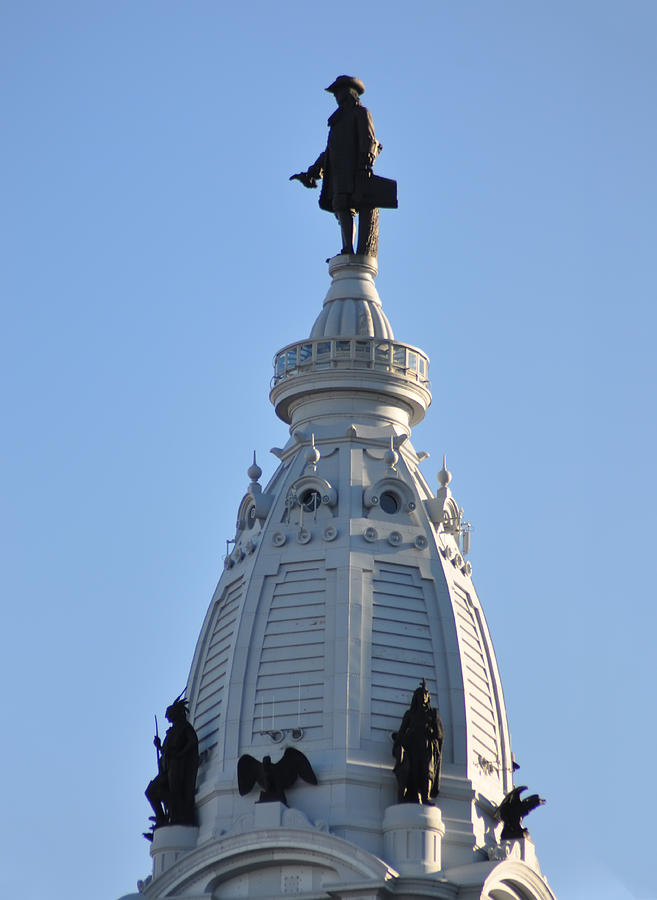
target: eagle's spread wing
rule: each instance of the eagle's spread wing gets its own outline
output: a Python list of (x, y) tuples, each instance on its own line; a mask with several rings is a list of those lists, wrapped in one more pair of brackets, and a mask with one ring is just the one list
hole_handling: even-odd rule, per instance
[(522, 816), (526, 816), (537, 807), (544, 804), (545, 800), (538, 795), (535, 794), (521, 800), (522, 807)]
[(518, 813), (517, 806), (522, 802), (519, 795), (522, 791), (526, 790), (526, 786), (515, 787), (506, 794), (501, 802), (494, 812), (494, 817), (499, 821), (504, 821), (508, 818), (514, 816)]
[(276, 770), (276, 775), (280, 780), (280, 784), (284, 789), (292, 786), (298, 777), (311, 784), (316, 785), (317, 779), (309, 761), (302, 752), (292, 747), (288, 747), (280, 760), (273, 766)]
[(237, 769), (239, 794), (243, 796), (249, 793), (253, 788), (256, 783), (262, 784), (263, 780), (263, 764), (247, 753), (239, 758)]

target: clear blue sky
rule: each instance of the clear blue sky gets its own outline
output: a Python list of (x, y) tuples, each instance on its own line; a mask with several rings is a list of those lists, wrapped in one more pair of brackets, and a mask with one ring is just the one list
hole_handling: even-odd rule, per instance
[(267, 452), (287, 437), (267, 399), (273, 353), (309, 332), (329, 282), (323, 259), (339, 250), (337, 225), (289, 175), (308, 165), (322, 148), (333, 101), (322, 89), (343, 71), (361, 76), (384, 150), (376, 170), (399, 181), (399, 210), (382, 212), (379, 291), (398, 338), (420, 346), (432, 357), (433, 407), (413, 436), (431, 484), (446, 451), (456, 497), (474, 527), (471, 560), (501, 666), (520, 781), (549, 800), (528, 821), (544, 871), (560, 900), (622, 900), (657, 897), (654, 881), (655, 627), (655, 325), (657, 4), (650, 0), (474, 0), (371, 4), (235, 3), (204, 0), (5, 0), (0, 5), (2, 394), (1, 555), (4, 618), (2, 677), (6, 708), (0, 760), (5, 781), (0, 819), (0, 894), (28, 899), (115, 900), (149, 872), (144, 787), (154, 772), (152, 720), (184, 686), (197, 635), (217, 579), (254, 448), (267, 481), (277, 461)]

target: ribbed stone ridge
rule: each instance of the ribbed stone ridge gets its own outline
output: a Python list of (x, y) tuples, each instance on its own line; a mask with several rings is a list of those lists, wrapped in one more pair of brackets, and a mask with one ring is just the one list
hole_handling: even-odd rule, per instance
[(315, 339), (326, 337), (350, 337), (361, 336), (394, 339), (393, 330), (383, 310), (374, 281), (378, 271), (376, 259), (370, 256), (342, 254), (329, 260), (329, 272), (332, 282), (324, 302), (323, 308), (311, 331), (310, 338)]

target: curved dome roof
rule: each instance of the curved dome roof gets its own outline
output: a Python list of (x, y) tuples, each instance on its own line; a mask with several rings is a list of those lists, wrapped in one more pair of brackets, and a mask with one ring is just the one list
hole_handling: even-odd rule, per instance
[(323, 307), (311, 330), (310, 338), (366, 336), (387, 339), (394, 339), (393, 330), (384, 312), (374, 281), (377, 271), (376, 259), (369, 257), (360, 257), (357, 265), (353, 256), (341, 255), (329, 260), (329, 272), (332, 277), (332, 283), (324, 301)]
[(313, 339), (324, 337), (344, 337), (364, 336), (388, 339), (394, 339), (393, 330), (381, 306), (361, 298), (345, 298), (326, 303), (316, 321), (309, 336)]

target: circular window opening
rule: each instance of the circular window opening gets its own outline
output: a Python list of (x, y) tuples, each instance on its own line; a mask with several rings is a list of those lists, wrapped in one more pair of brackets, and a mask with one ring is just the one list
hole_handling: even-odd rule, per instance
[(321, 503), (321, 494), (316, 490), (311, 489), (306, 491), (301, 495), (300, 502), (305, 511), (311, 512), (316, 510)]
[(400, 503), (398, 498), (394, 493), (387, 491), (380, 495), (379, 504), (381, 509), (388, 514), (394, 514), (398, 512), (400, 508)]
[(256, 520), (255, 505), (251, 505), (247, 513), (246, 522), (247, 528), (252, 529), (254, 526)]

